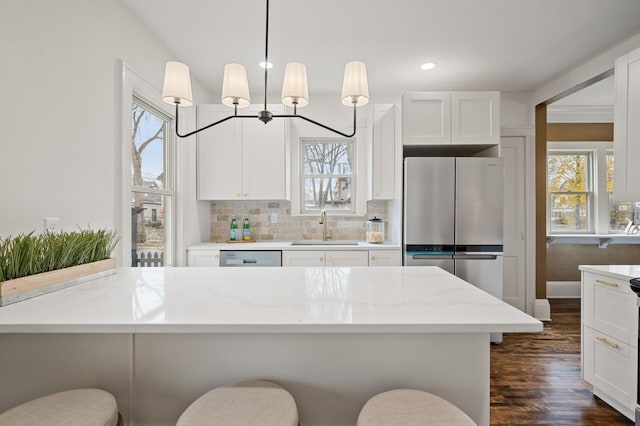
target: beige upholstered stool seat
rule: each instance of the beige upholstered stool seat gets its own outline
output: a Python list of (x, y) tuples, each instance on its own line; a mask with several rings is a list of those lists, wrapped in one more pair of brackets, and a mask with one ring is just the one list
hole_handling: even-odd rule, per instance
[(421, 426), (426, 425), (459, 426), (477, 425), (465, 413), (454, 405), (440, 397), (420, 390), (397, 389), (375, 395), (363, 406), (357, 421), (357, 426)]
[(191, 404), (183, 413), (177, 422), (177, 426), (298, 426), (298, 416), (296, 404), (291, 394), (277, 384), (270, 382), (253, 380), (239, 383), (232, 386), (215, 388), (203, 395)]
[(45, 396), (22, 404), (0, 414), (0, 426), (118, 426), (118, 411), (115, 399), (110, 393), (97, 389), (75, 389)]

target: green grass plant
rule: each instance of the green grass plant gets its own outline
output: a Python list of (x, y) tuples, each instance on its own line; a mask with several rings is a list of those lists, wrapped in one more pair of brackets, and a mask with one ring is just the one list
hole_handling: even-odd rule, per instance
[(46, 233), (37, 236), (33, 232), (4, 239), (0, 239), (0, 282), (22, 277), (102, 260), (109, 258), (119, 239), (115, 231), (99, 230), (82, 230), (74, 232)]

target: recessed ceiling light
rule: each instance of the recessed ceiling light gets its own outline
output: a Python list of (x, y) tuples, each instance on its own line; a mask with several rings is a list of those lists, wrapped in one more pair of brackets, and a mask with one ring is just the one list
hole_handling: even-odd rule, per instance
[(436, 64), (437, 63), (431, 62), (428, 62), (424, 63), (419, 67), (423, 70), (431, 70), (431, 69), (435, 68)]
[(274, 65), (270, 62), (267, 62), (263, 61), (259, 63), (259, 65), (261, 68), (265, 68), (265, 63), (267, 69), (271, 69), (273, 66)]

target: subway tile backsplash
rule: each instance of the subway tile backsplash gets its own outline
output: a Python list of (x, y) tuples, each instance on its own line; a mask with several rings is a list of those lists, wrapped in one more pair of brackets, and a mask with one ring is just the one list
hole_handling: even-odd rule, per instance
[[(210, 237), (212, 242), (223, 242), (229, 239), (229, 229), (232, 215), (235, 214), (241, 231), (245, 215), (249, 216), (252, 238), (259, 241), (292, 241), (306, 239), (318, 240), (322, 239), (322, 226), (318, 222), (319, 216), (291, 216), (290, 202), (286, 201), (211, 201), (211, 232)], [(332, 235), (334, 240), (365, 240), (366, 224), (367, 218), (375, 216), (382, 218), (386, 227), (388, 222), (388, 210), (386, 201), (368, 201), (367, 206), (367, 214), (363, 217), (328, 216), (328, 228)], [(277, 214), (277, 223), (271, 223), (271, 214)]]

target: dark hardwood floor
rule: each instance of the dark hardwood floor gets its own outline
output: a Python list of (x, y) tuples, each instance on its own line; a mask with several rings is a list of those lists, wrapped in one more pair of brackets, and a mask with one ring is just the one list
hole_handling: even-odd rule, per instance
[(590, 385), (581, 379), (580, 354), (580, 299), (550, 299), (552, 321), (545, 323), (543, 333), (521, 333), (505, 334), (502, 344), (491, 346), (491, 425), (634, 425), (632, 422), (592, 394)]

